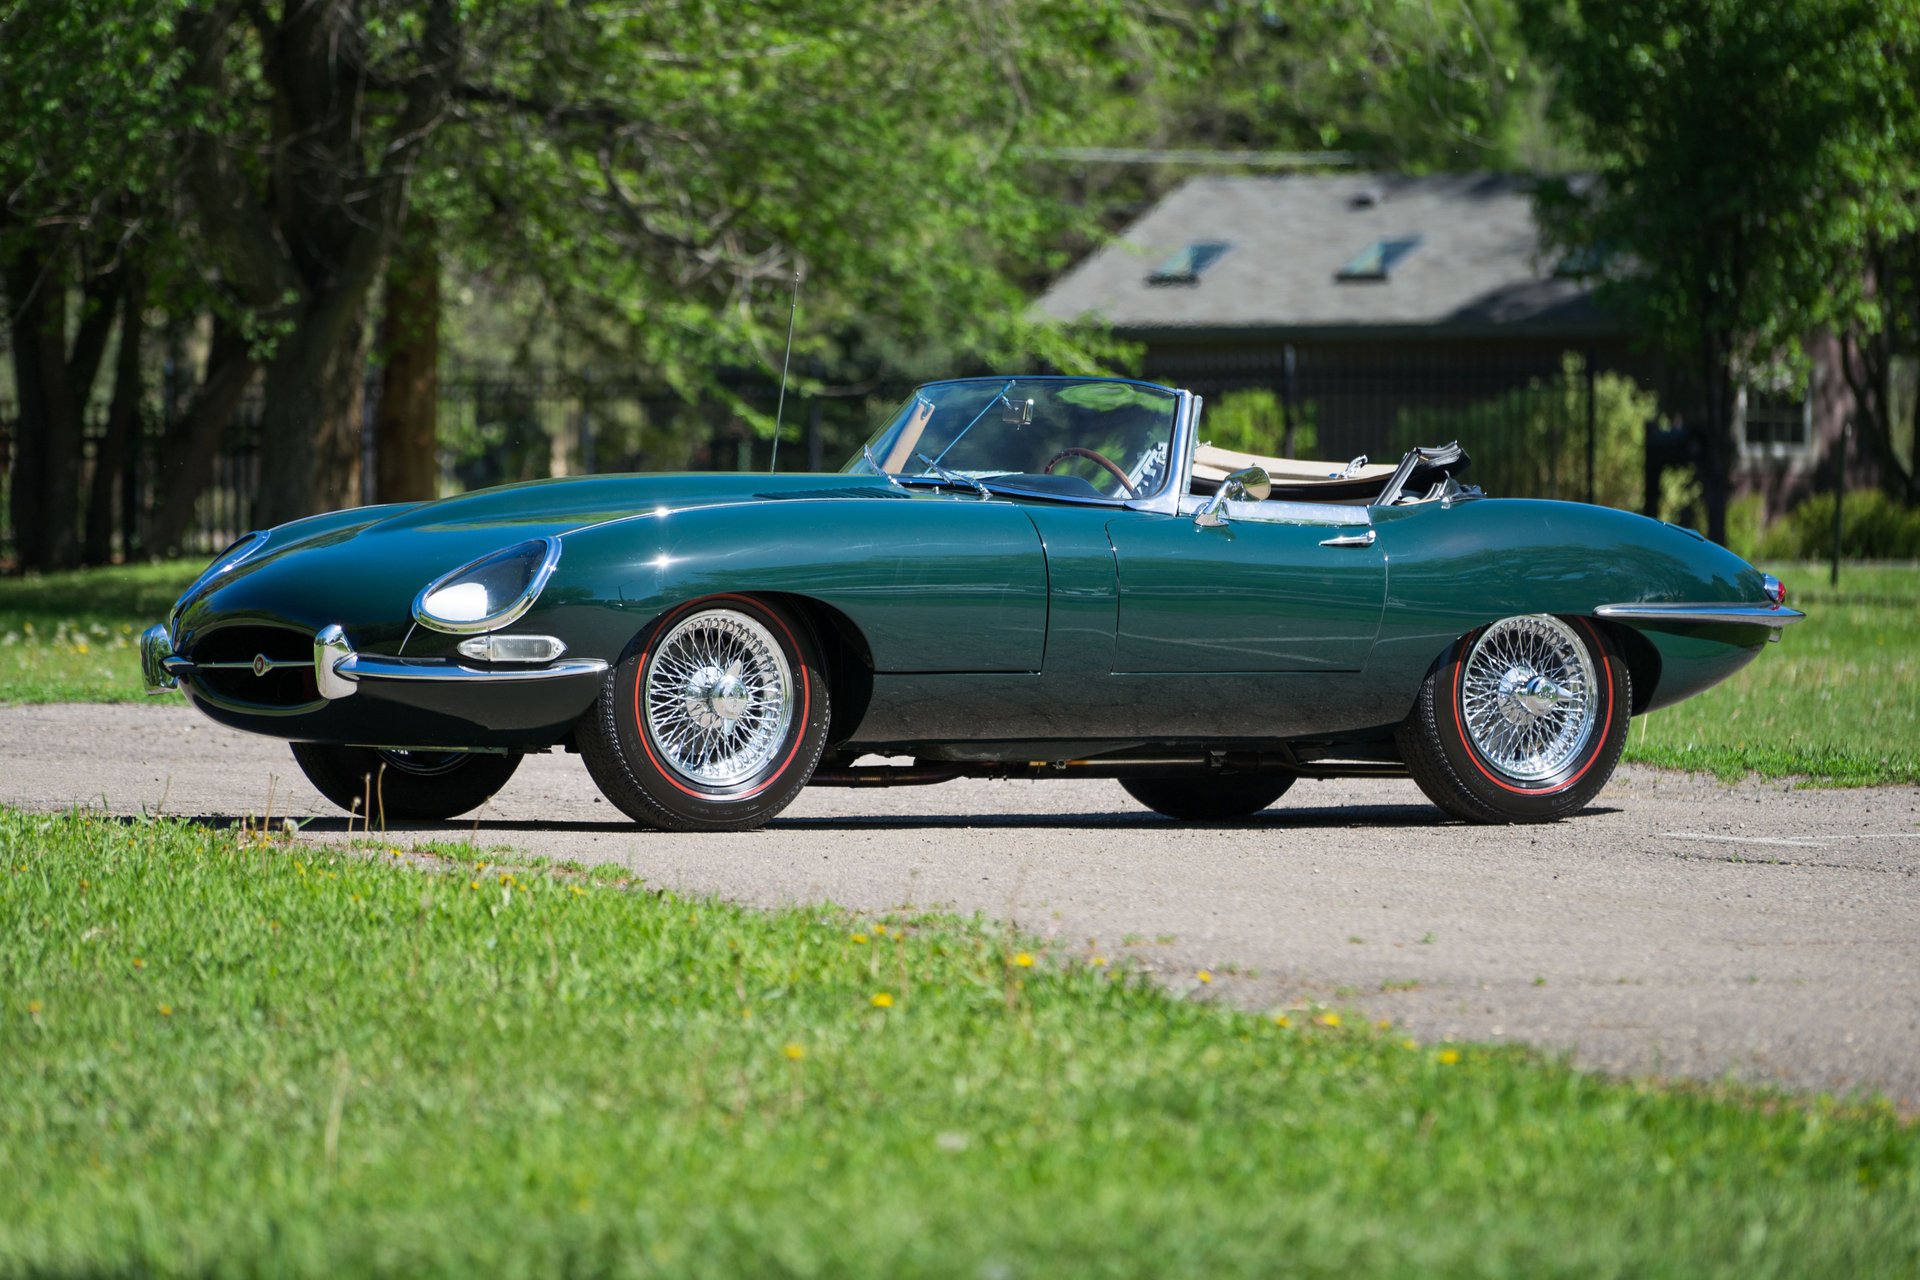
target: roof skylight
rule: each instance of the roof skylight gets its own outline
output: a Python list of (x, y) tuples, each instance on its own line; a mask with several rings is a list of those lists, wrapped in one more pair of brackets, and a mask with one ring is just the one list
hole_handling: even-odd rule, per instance
[(1192, 242), (1163, 262), (1148, 275), (1147, 282), (1153, 285), (1196, 284), (1201, 275), (1231, 248), (1230, 243), (1214, 241)]
[(1336, 274), (1336, 279), (1342, 281), (1386, 281), (1396, 266), (1418, 248), (1423, 241), (1418, 235), (1377, 240), (1345, 263)]

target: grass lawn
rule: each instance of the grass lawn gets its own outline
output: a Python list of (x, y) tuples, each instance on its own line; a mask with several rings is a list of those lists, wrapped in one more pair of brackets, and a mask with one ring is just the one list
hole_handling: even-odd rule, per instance
[[(1844, 565), (1838, 593), (1828, 587), (1825, 565), (1772, 565), (1809, 616), (1732, 680), (1691, 701), (1636, 721), (1627, 748), (1628, 761), (1718, 773), (1722, 778), (1802, 776), (1832, 786), (1920, 781), (1920, 565)], [(142, 699), (136, 637), (147, 625), (164, 619), (167, 608), (202, 566), (196, 561), (0, 580), (0, 702), (125, 701)]]
[(1838, 592), (1829, 586), (1827, 565), (1787, 564), (1766, 566), (1788, 584), (1791, 604), (1809, 614), (1734, 678), (1696, 698), (1634, 721), (1626, 753), (1628, 761), (1716, 773), (1730, 781), (1754, 772), (1769, 777), (1802, 775), (1826, 784), (1920, 783), (1920, 564), (1843, 565)]
[(1920, 1132), (1888, 1108), (1712, 1087), (1606, 1082), (1509, 1048), (1423, 1045), (1300, 1010), (1281, 1021), (1161, 993), (1077, 951), (1049, 952), (981, 925), (946, 918), (850, 919), (828, 908), (764, 912), (664, 895), (555, 867), (512, 872), (447, 856), (421, 868), (289, 842), (244, 839), (184, 823), (0, 813), (0, 1274), (1077, 1275), (1913, 1276), (1920, 1267)]
[(165, 621), (170, 606), (205, 566), (204, 561), (176, 562), (78, 571), (0, 579), (0, 701), (21, 703), (138, 701), (146, 697), (141, 683), (138, 636), (148, 626)]

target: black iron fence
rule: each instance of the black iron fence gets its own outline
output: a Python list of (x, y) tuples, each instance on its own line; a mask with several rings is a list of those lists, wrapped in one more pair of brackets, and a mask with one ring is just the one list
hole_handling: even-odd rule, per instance
[[(1277, 453), (1290, 437), (1296, 457), (1392, 459), (1412, 445), (1462, 440), (1475, 461), (1468, 478), (1501, 495), (1572, 498), (1639, 508), (1644, 498), (1644, 429), (1659, 407), (1645, 372), (1600, 352), (1545, 345), (1522, 352), (1327, 344), (1269, 348), (1149, 350), (1146, 376), (1192, 389), (1208, 397), (1203, 435), (1230, 447)], [(549, 476), (632, 470), (764, 470), (772, 464), (772, 442), (754, 426), (774, 415), (779, 385), (758, 372), (723, 378), (717, 388), (690, 397), (655, 381), (620, 374), (453, 365), (444, 370), (439, 389), (439, 456), (443, 493)], [(778, 469), (835, 469), (910, 388), (893, 380), (819, 394), (789, 393)], [(251, 525), (259, 478), (259, 402), (252, 398), (236, 413), (178, 548), (189, 555), (210, 555)], [(158, 402), (148, 407), (118, 485), (113, 555), (138, 556), (148, 551), (170, 477), (166, 442), (172, 425)], [(12, 558), (8, 441), (18, 428), (12, 405), (0, 400), (0, 564)], [(105, 429), (105, 410), (89, 416), (81, 445), (80, 495), (85, 504)], [(379, 383), (369, 379), (363, 423), (362, 501), (372, 501), (372, 433)]]

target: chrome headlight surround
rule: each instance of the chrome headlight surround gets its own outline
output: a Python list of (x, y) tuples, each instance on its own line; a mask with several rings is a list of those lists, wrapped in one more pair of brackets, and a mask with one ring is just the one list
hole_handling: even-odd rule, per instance
[(412, 616), (424, 627), (447, 634), (468, 635), (491, 631), (511, 624), (528, 612), (560, 561), (562, 545), (558, 538), (547, 536), (515, 544), (467, 563), (428, 584), (413, 599)]

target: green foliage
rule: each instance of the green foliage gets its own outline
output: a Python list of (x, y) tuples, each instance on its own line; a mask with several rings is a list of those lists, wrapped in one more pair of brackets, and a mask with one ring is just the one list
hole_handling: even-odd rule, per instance
[(1698, 697), (1634, 720), (1625, 757), (1630, 761), (1710, 772), (1732, 781), (1752, 773), (1771, 778), (1801, 777), (1823, 785), (1920, 784), (1920, 649), (1913, 644), (1913, 620), (1920, 615), (1920, 564), (1844, 566), (1838, 591), (1828, 587), (1826, 564), (1775, 563), (1768, 566), (1787, 584), (1790, 604), (1808, 614), (1746, 669)]
[(1421, 1274), (1754, 1276), (1807, 1257), (1845, 1276), (1907, 1276), (1920, 1264), (1920, 1157), (1912, 1124), (1887, 1105), (1605, 1080), (1501, 1046), (1424, 1046), (1293, 1011), (1286, 1024), (1202, 999), (1176, 999), (1074, 947), (1050, 948), (981, 924), (928, 915), (853, 918), (827, 906), (770, 912), (646, 891), (633, 880), (494, 866), (472, 849), (424, 852), (242, 837), (191, 823), (0, 814), (0, 1271), (10, 1274), (543, 1275), (1273, 1275), (1277, 1256), (1303, 1275)]
[[(1494, 496), (1584, 498), (1587, 468), (1587, 387), (1582, 356), (1564, 353), (1559, 378), (1530, 380), (1529, 385), (1459, 409), (1402, 409), (1394, 430), (1395, 452), (1459, 440), (1473, 460), (1466, 479)], [(1598, 504), (1638, 510), (1643, 502), (1645, 425), (1658, 415), (1658, 397), (1625, 375), (1599, 372), (1593, 381), (1595, 499)]]
[[(1267, 456), (1283, 456), (1287, 415), (1279, 396), (1271, 388), (1229, 391), (1206, 402), (1201, 433), (1207, 442), (1221, 448)], [(1312, 402), (1293, 408), (1294, 442), (1292, 457), (1311, 458), (1317, 456), (1318, 442)]]
[[(1842, 505), (1841, 556), (1846, 559), (1920, 559), (1920, 508), (1908, 508), (1876, 490), (1849, 492)], [(1758, 541), (1757, 554), (1772, 559), (1830, 559), (1833, 555), (1835, 498), (1830, 491), (1810, 496), (1767, 529)]]
[(199, 562), (173, 563), (0, 578), (0, 703), (123, 702), (144, 699), (138, 647), (139, 632), (165, 618), (170, 606), (205, 565)]

